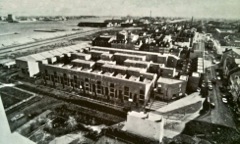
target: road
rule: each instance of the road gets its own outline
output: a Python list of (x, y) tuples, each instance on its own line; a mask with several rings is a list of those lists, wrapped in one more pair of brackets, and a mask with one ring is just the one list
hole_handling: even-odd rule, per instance
[(36, 49), (49, 44), (53, 44), (57, 42), (62, 41), (70, 40), (76, 38), (85, 36), (99, 31), (110, 29), (113, 29), (111, 28), (104, 28), (100, 29), (97, 29), (86, 31), (79, 32), (74, 34), (70, 34), (65, 36), (62, 36), (45, 40), (35, 42), (26, 44), (24, 44), (17, 46), (12, 46), (7, 48), (1, 49), (0, 50), (0, 57), (5, 56), (6, 54), (10, 55), (11, 54), (25, 50), (34, 49)]
[[(211, 111), (211, 115), (209, 115), (210, 117), (211, 123), (216, 124), (222, 125), (233, 128), (236, 128), (236, 126), (233, 119), (233, 114), (229, 107), (228, 108), (228, 104), (224, 104), (222, 101), (222, 95), (218, 87), (222, 85), (222, 82), (219, 80), (218, 79), (216, 85), (213, 85), (213, 90), (209, 90), (209, 95), (211, 102), (213, 102), (215, 105), (215, 109), (214, 107)], [(216, 73), (215, 69), (219, 66), (217, 64), (213, 64), (211, 63), (213, 56), (212, 54), (208, 54), (210, 55), (206, 55), (206, 56), (208, 60), (205, 60), (205, 63), (204, 63), (206, 67), (205, 68), (207, 69), (206, 74), (206, 78), (207, 80), (211, 80), (214, 78), (216, 78)]]

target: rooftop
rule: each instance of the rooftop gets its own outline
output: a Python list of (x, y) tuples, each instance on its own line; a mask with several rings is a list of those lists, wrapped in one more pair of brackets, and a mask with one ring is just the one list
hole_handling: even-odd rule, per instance
[(115, 48), (115, 49), (105, 47), (101, 47), (95, 46), (90, 48), (94, 50), (98, 50), (113, 51), (123, 53), (132, 54), (137, 55), (135, 54), (142, 55), (157, 55), (161, 56), (163, 54), (160, 54), (153, 52), (137, 51), (133, 50), (119, 49)]
[(235, 59), (235, 63), (239, 65), (240, 63), (240, 59)]
[(122, 56), (130, 57), (139, 58), (145, 58), (147, 56), (133, 54), (121, 53), (118, 52), (113, 55)]
[(92, 65), (96, 63), (93, 61), (83, 60), (79, 59), (75, 59), (71, 61), (73, 62), (72, 63), (86, 64)]
[(200, 77), (200, 73), (196, 72), (193, 72), (192, 75), (192, 77)]
[(141, 61), (128, 59), (123, 62), (131, 63), (140, 64), (148, 65), (150, 62), (146, 61)]
[(239, 55), (240, 55), (240, 49), (234, 48), (231, 50), (233, 51)]
[(175, 79), (167, 78), (160, 77), (157, 82), (159, 83), (172, 84), (182, 83), (184, 81)]
[(181, 75), (179, 79), (182, 80), (187, 81), (188, 80), (188, 76), (186, 75)]

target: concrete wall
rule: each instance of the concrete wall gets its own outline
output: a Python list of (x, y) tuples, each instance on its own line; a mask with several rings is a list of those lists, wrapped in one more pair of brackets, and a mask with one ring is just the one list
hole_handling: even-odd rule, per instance
[(29, 76), (32, 77), (36, 74), (38, 74), (40, 72), (39, 67), (39, 63), (37, 62), (28, 61), (28, 62)]
[(19, 76), (29, 76), (28, 63), (25, 61), (21, 61), (23, 60), (16, 59), (16, 65), (19, 69)]

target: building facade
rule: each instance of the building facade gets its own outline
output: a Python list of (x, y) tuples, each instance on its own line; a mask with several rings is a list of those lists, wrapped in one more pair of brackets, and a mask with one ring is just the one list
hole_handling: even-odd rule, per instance
[(157, 81), (157, 85), (155, 95), (155, 97), (161, 98), (159, 99), (168, 101), (179, 97), (184, 96), (184, 95), (186, 91), (186, 85), (187, 81), (175, 79), (166, 78), (160, 77)]

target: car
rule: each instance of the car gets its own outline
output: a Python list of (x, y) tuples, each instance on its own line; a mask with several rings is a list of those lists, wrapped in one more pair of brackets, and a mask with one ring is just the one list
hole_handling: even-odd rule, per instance
[(210, 104), (213, 109), (215, 106), (215, 105), (212, 101)]
[(201, 90), (202, 89), (198, 87), (197, 90), (197, 92), (200, 92)]
[(202, 83), (201, 87), (205, 87), (207, 85), (204, 83)]
[(221, 80), (221, 77), (219, 76), (216, 78), (219, 80)]
[(227, 103), (227, 99), (226, 98), (222, 98), (222, 101), (223, 103)]
[(16, 121), (22, 118), (23, 116), (24, 118), (24, 114), (23, 113), (19, 113), (21, 114), (18, 114), (11, 119), (12, 122)]
[(208, 89), (211, 90), (213, 89), (213, 86), (212, 85), (208, 85)]
[(226, 94), (222, 94), (222, 97), (226, 97)]

